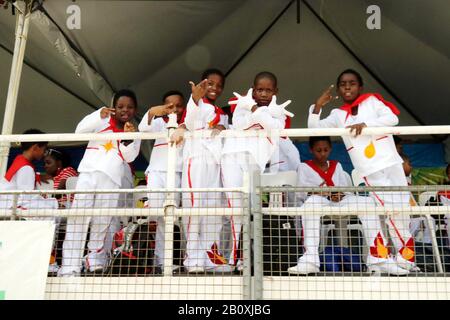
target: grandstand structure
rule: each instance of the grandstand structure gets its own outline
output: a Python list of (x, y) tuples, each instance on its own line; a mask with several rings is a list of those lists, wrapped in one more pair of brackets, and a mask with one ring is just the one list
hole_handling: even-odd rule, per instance
[[(193, 275), (182, 271), (172, 272), (175, 260), (166, 258), (164, 272), (160, 274), (127, 273), (127, 266), (117, 273), (85, 274), (79, 277), (62, 278), (49, 275), (46, 280), (45, 298), (50, 299), (447, 299), (450, 291), (446, 260), (448, 255), (442, 247), (446, 241), (431, 223), (432, 243), (424, 252), (421, 272), (412, 273), (405, 277), (366, 273), (361, 257), (360, 266), (353, 271), (338, 270), (322, 272), (316, 275), (296, 276), (287, 274), (285, 267), (293, 264), (301, 253), (300, 243), (293, 246), (289, 234), (282, 234), (295, 226), (284, 218), (308, 214), (317, 214), (332, 220), (334, 225), (324, 225), (324, 246), (344, 246), (341, 241), (347, 241), (346, 247), (354, 248), (362, 258), (364, 247), (360, 234), (352, 235), (349, 231), (359, 229), (348, 219), (363, 214), (403, 214), (425, 217), (426, 224), (435, 215), (443, 216), (450, 213), (449, 206), (430, 206), (420, 205), (399, 209), (395, 212), (387, 212), (383, 207), (369, 208), (328, 208), (310, 213), (290, 202), (288, 194), (302, 191), (313, 192), (326, 192), (328, 188), (309, 188), (293, 186), (286, 186), (284, 182), (292, 181), (286, 173), (269, 177), (273, 185), (269, 187), (265, 176), (255, 173), (248, 177), (247, 182), (243, 188), (229, 189), (181, 189), (169, 188), (162, 190), (133, 189), (116, 191), (128, 195), (129, 199), (139, 199), (133, 193), (154, 192), (169, 195), (163, 208), (137, 208), (134, 204), (126, 208), (96, 209), (64, 209), (56, 210), (38, 209), (22, 210), (15, 208), (2, 212), (2, 219), (24, 220), (48, 217), (89, 216), (100, 215), (136, 217), (165, 216), (165, 257), (175, 256), (177, 250), (182, 250), (182, 239), (175, 239), (173, 230), (180, 217), (188, 215), (231, 215), (244, 217), (244, 228), (242, 244), (244, 266), (242, 271), (231, 274), (209, 274)], [(243, 208), (188, 208), (176, 207), (173, 201), (175, 193), (188, 194), (192, 192), (214, 192), (218, 191), (234, 192), (235, 196), (244, 198)], [(1, 135), (1, 141), (36, 141), (44, 139), (52, 141), (74, 140), (83, 141), (95, 139), (130, 139), (134, 138), (153, 139), (161, 136), (150, 133), (113, 133), (102, 136), (89, 134), (37, 135)], [(415, 195), (446, 190), (447, 186), (437, 186), (394, 187), (375, 187), (333, 188), (329, 190), (346, 192), (395, 191), (409, 191)], [(380, 133), (415, 134), (422, 132), (450, 133), (450, 126), (423, 127), (367, 128), (366, 134)], [(277, 132), (255, 133), (260, 134), (299, 136), (324, 135), (324, 129), (290, 129)], [(33, 193), (109, 193), (113, 190), (76, 190), (56, 191), (40, 190)], [(347, 128), (325, 132), (330, 135), (349, 135)], [(222, 136), (256, 134), (230, 131), (223, 131)], [(174, 153), (169, 161), (169, 168), (174, 169)], [(264, 194), (269, 194), (269, 201), (265, 203), (262, 199)], [(278, 224), (266, 224), (268, 216)], [(338, 227), (338, 219), (347, 222)], [(19, 196), (23, 191), (8, 192)]]
[[(48, 258), (42, 253), (39, 260), (27, 259), (26, 254), (16, 255), (8, 249), (11, 242), (0, 241), (0, 253), (7, 252), (8, 261), (0, 261), (9, 271), (0, 276), (0, 298), (29, 297), (27, 289), (9, 287), (8, 281), (20, 276), (20, 272), (12, 273), (12, 269), (35, 271), (38, 282), (42, 284), (32, 297), (47, 299), (278, 299), (450, 299), (450, 260), (448, 235), (443, 217), (450, 214), (450, 206), (441, 206), (431, 200), (440, 192), (449, 192), (449, 185), (426, 185), (407, 187), (360, 187), (355, 174), (353, 188), (307, 188), (295, 185), (291, 173), (268, 175), (249, 172), (243, 188), (223, 189), (175, 189), (175, 149), (172, 145), (169, 149), (167, 188), (156, 190), (137, 189), (107, 190), (73, 190), (0, 191), (0, 196), (9, 196), (14, 199), (12, 208), (0, 210), (0, 238), (7, 232), (13, 235), (17, 224), (41, 223), (46, 235), (54, 233), (56, 217), (63, 228), (66, 217), (99, 215), (125, 217), (134, 225), (148, 224), (148, 217), (164, 216), (165, 222), (164, 270), (158, 273), (153, 262), (154, 230), (149, 228), (141, 232), (146, 238), (148, 264), (143, 266), (130, 260), (112, 259), (108, 268), (99, 273), (85, 273), (76, 277), (58, 277), (46, 271)], [(2, 11), (0, 23), (8, 28), (15, 24), (15, 32), (0, 33), (1, 46), (0, 61), (2, 66), (12, 60), (0, 145), (1, 175), (5, 172), (11, 143), (28, 141), (47, 141), (58, 144), (96, 140), (118, 140), (170, 138), (164, 134), (144, 133), (85, 134), (54, 133), (42, 135), (20, 135), (12, 133), (37, 122), (51, 127), (50, 132), (72, 131), (70, 126), (91, 108), (101, 104), (107, 104), (113, 90), (108, 79), (93, 62), (97, 56), (86, 54), (75, 45), (79, 40), (76, 35), (67, 36), (59, 14), (53, 22), (48, 13), (61, 12), (62, 1), (48, 2), (26, 0), (15, 2), (16, 18)], [(367, 36), (366, 30), (356, 33), (335, 33), (330, 38), (342, 45), (336, 54), (345, 58), (345, 63), (363, 67), (371, 87), (384, 93), (399, 105), (405, 126), (395, 127), (364, 128), (363, 135), (386, 134), (421, 136), (450, 136), (450, 127), (441, 113), (448, 92), (444, 81), (438, 81), (434, 90), (427, 90), (423, 95), (413, 94), (405, 82), (394, 75), (392, 83), (385, 84), (373, 69), (390, 76), (388, 66), (396, 66), (406, 73), (410, 65), (386, 63), (386, 67), (371, 68), (369, 63), (362, 65), (362, 60), (372, 61), (380, 56), (375, 50), (359, 52), (347, 45), (355, 40), (348, 35)], [(182, 263), (186, 240), (182, 236), (180, 218), (193, 215), (242, 216), (243, 222), (241, 245), (243, 268), (232, 273), (187, 274)], [(403, 215), (422, 218), (416, 248), (417, 263), (421, 270), (402, 277), (367, 272), (364, 265), (365, 245), (357, 217), (364, 214)], [(290, 27), (297, 16), (295, 1), (277, 1), (268, 1), (263, 10), (267, 19), (256, 23), (250, 28), (261, 35), (258, 41), (243, 36), (241, 52), (223, 60), (234, 86), (248, 85), (242, 79), (244, 74), (255, 71), (250, 67), (268, 59), (260, 52), (268, 52), (268, 42), (258, 42), (266, 36), (273, 40), (285, 33), (288, 44), (300, 34)], [(390, 211), (380, 207), (323, 208), (323, 210), (307, 211), (296, 203), (295, 194), (299, 192), (323, 192), (340, 191), (364, 195), (373, 191), (410, 192), (416, 204)], [(24, 194), (54, 195), (84, 193), (93, 194), (114, 192), (124, 195), (122, 208), (96, 209), (38, 209), (21, 210), (17, 205), (17, 199)], [(297, 276), (288, 274), (287, 270), (303, 252), (295, 219), (302, 215), (320, 215), (322, 219), (321, 230), (321, 256), (325, 270), (313, 275)], [(332, 30), (336, 21), (330, 20), (341, 1), (323, 7), (312, 1), (298, 1), (308, 38), (319, 39), (311, 30)], [(220, 194), (226, 191), (243, 200), (240, 209), (224, 206), (191, 209), (177, 206), (174, 195), (189, 196), (191, 192)], [(286, 129), (254, 132), (224, 131), (218, 137), (260, 136), (301, 138), (324, 135), (338, 137), (350, 134), (347, 129)], [(437, 64), (425, 70), (440, 70), (444, 75), (449, 67), (439, 39), (431, 39), (426, 46), (417, 36), (420, 46), (405, 35), (406, 49), (420, 47), (426, 57), (423, 65)], [(246, 17), (257, 9), (259, 1), (248, 1), (240, 8), (236, 1), (229, 9), (222, 3), (220, 10), (226, 10), (225, 26), (237, 20), (247, 22)], [(50, 105), (54, 96), (58, 105), (79, 106), (62, 112), (60, 121), (49, 120), (40, 114), (35, 95), (43, 93), (43, 103)], [(167, 197), (163, 208), (142, 208), (142, 200), (149, 191)], [(193, 52), (203, 54), (202, 48), (215, 45), (213, 34), (198, 38)], [(23, 66), (28, 86), (23, 92), (32, 109), (27, 109), (19, 94)], [(166, 77), (192, 53), (167, 61)], [(51, 247), (60, 247), (62, 239), (56, 237), (46, 242), (40, 250), (50, 253)], [(148, 86), (159, 82), (152, 78), (131, 84), (144, 93)], [(117, 74), (127, 74), (127, 80), (138, 78), (143, 68), (139, 65), (128, 73), (122, 69)], [(31, 25), (37, 27), (31, 32), (37, 41), (29, 43), (33, 54), (27, 57), (25, 50)], [(343, 262), (344, 253), (336, 253), (335, 248), (349, 248), (354, 257)], [(403, 27), (389, 20), (386, 27), (407, 34)], [(409, 92), (416, 101), (404, 100), (393, 92)], [(108, 60), (106, 70), (124, 66), (116, 60)], [(244, 33), (238, 28), (223, 34), (229, 38)], [(332, 53), (336, 43), (329, 43), (322, 46), (324, 52)], [(208, 137), (205, 133), (186, 134), (186, 139)], [(297, 84), (288, 83), (286, 92), (296, 94)], [(126, 7), (110, 10), (111, 16), (118, 17)], [(262, 49), (257, 56), (247, 54), (259, 44)], [(292, 78), (291, 66), (285, 66), (282, 74)], [(120, 77), (111, 73), (109, 78), (121, 86)], [(253, 61), (246, 65), (238, 64), (248, 55)], [(423, 84), (430, 78), (426, 72), (417, 82)], [(320, 63), (316, 61), (305, 74), (311, 74)], [(179, 14), (183, 16), (192, 9), (189, 3)], [(32, 244), (33, 238), (23, 236), (25, 246)], [(223, 250), (229, 250), (229, 241), (224, 235)], [(14, 34), (14, 48), (8, 49), (7, 44)], [(194, 62), (188, 76), (195, 74), (197, 67)], [(298, 45), (303, 57), (311, 53)], [(162, 16), (167, 8), (162, 7), (155, 14)], [(209, 4), (194, 4), (207, 11)], [(158, 67), (164, 56), (164, 51), (155, 63)], [(20, 126), (14, 127), (15, 115), (19, 118)], [(303, 97), (298, 97), (299, 104), (307, 106)], [(144, 15), (135, 21), (151, 21)], [(423, 243), (427, 231), (431, 243)], [(360, 3), (352, 1), (354, 8), (362, 8)], [(102, 38), (96, 34), (87, 43)], [(59, 71), (50, 69), (54, 61)], [(329, 69), (335, 74), (340, 65)], [(314, 90), (323, 84), (315, 82)], [(367, 59), (358, 59), (363, 52)], [(440, 99), (428, 99), (430, 94)], [(56, 110), (46, 109), (47, 115)], [(135, 7), (137, 15), (142, 7)], [(121, 250), (110, 253), (113, 257)], [(290, 59), (279, 58), (282, 63)], [(396, 88), (389, 91), (388, 84)], [(198, 29), (206, 29), (199, 23)], [(222, 41), (217, 47), (223, 49)], [(426, 105), (429, 109), (416, 107)]]

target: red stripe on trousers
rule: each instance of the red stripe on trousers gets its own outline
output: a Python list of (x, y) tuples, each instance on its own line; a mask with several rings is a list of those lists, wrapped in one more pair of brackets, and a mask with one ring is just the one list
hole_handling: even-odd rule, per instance
[[(399, 232), (391, 218), (389, 218), (389, 221), (394, 229), (403, 246), (405, 246), (405, 244), (404, 240), (401, 236)], [(380, 202), (383, 207), (385, 207), (385, 204), (383, 200), (382, 201), (374, 191), (373, 193), (378, 201)], [(368, 182), (367, 178), (365, 177), (363, 177), (363, 178), (366, 183), (366, 185), (370, 187), (371, 186)]]

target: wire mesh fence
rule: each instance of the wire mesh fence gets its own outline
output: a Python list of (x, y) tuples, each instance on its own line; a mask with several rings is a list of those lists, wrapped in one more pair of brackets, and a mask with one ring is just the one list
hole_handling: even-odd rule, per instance
[[(250, 267), (243, 262), (244, 255), (250, 259), (249, 221), (243, 214), (248, 212), (247, 196), (241, 192), (228, 191), (227, 196), (239, 201), (242, 207), (230, 209), (222, 205), (227, 202), (222, 192), (204, 190), (189, 192), (173, 192), (176, 203), (167, 202), (170, 193), (165, 190), (160, 192), (143, 188), (129, 190), (77, 191), (46, 191), (9, 194), (3, 193), (0, 198), (12, 198), (18, 204), (31, 194), (35, 202), (23, 206), (14, 205), (14, 201), (8, 203), (0, 213), (3, 219), (25, 220), (48, 219), (55, 221), (56, 229), (52, 251), (49, 257), (47, 297), (51, 299), (106, 299), (110, 298), (175, 299), (238, 299), (249, 298), (248, 280), (244, 282), (244, 273), (250, 278)], [(60, 209), (41, 205), (56, 196), (52, 192), (59, 194), (75, 194), (73, 202)], [(210, 205), (194, 207), (190, 205), (191, 196), (195, 196), (197, 202)]]
[[(155, 190), (140, 188), (127, 190), (67, 191), (1, 192), (3, 204), (0, 214), (2, 220), (51, 219), (57, 224), (49, 265), (46, 294), (47, 299), (294, 299), (410, 299), (449, 299), (450, 245), (447, 219), (450, 215), (449, 186), (312, 188), (285, 187), (255, 187), (252, 192), (193, 189)], [(46, 206), (51, 199), (63, 194), (75, 194), (73, 201), (58, 209)], [(240, 208), (231, 208), (227, 205), (230, 196), (242, 204)], [(208, 205), (191, 206), (193, 193), (195, 197)], [(375, 201), (375, 193), (385, 199), (384, 207)], [(166, 200), (171, 192), (176, 200), (173, 205)], [(408, 199), (402, 202), (394, 202), (398, 197)], [(157, 208), (151, 205), (159, 201)], [(112, 205), (111, 198), (117, 199)]]
[(450, 253), (447, 218), (450, 213), (448, 205), (449, 186), (321, 188), (264, 187), (260, 189), (263, 218), (262, 229), (264, 259), (263, 299), (316, 299), (412, 299), (449, 298), (449, 285), (447, 277), (450, 267)]

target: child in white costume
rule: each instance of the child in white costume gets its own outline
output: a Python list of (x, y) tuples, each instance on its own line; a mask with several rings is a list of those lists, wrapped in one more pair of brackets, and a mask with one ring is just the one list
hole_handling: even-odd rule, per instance
[[(68, 218), (67, 223), (66, 237), (63, 246), (62, 268), (58, 272), (58, 276), (70, 276), (80, 274), (83, 261), (87, 270), (92, 272), (104, 269), (107, 264), (109, 256), (111, 241), (105, 241), (108, 236), (113, 218), (104, 216), (96, 216), (92, 217), (76, 217)], [(76, 190), (87, 189), (119, 189), (124, 181), (125, 169), (125, 164), (134, 161), (139, 154), (140, 140), (130, 142), (109, 140), (110, 141), (90, 141), (78, 168), (80, 173), (76, 186)], [(130, 122), (134, 118), (137, 107), (137, 100), (135, 94), (129, 90), (121, 90), (114, 95), (113, 102), (113, 108), (104, 107), (85, 117), (78, 125), (75, 131), (77, 133), (96, 133), (131, 132), (135, 131), (134, 125)], [(119, 194), (76, 194), (72, 208), (118, 208)], [(88, 245), (88, 256), (83, 260), (83, 254), (89, 225), (91, 225), (90, 238)]]
[[(28, 191), (36, 189), (36, 184), (40, 182), (39, 174), (35, 172), (35, 168), (32, 161), (41, 160), (47, 148), (47, 142), (22, 142), (21, 145), (22, 153), (16, 157), (0, 182), (0, 190), (4, 191), (9, 190), (21, 190)], [(54, 198), (44, 198), (40, 195), (36, 194), (20, 194), (18, 198), (17, 207), (22, 210), (31, 209), (58, 209), (58, 201)], [(2, 195), (0, 198), (0, 208), (5, 209), (9, 209), (13, 206), (14, 196), (12, 195)], [(24, 132), (24, 134), (43, 134), (42, 131), (35, 129), (31, 129)]]
[[(446, 191), (442, 191), (438, 192), (438, 196), (441, 203), (445, 206), (450, 206), (450, 190), (444, 190)], [(446, 214), (445, 216), (445, 220), (446, 228), (449, 244), (450, 244), (450, 214)], [(446, 172), (447, 180), (445, 184), (450, 185), (450, 163), (446, 168)]]
[[(185, 104), (183, 95), (177, 91), (169, 91), (163, 97), (163, 101), (164, 105), (152, 107), (145, 114), (138, 128), (140, 132), (168, 132), (167, 124), (169, 120), (168, 115), (170, 113), (175, 112), (177, 116), (178, 125), (184, 122)], [(153, 188), (166, 188), (167, 184), (166, 180), (167, 176), (168, 146), (166, 139), (156, 139), (151, 155), (149, 165), (145, 172), (147, 182), (147, 186), (150, 190)], [(156, 265), (163, 270), (164, 258), (164, 217), (157, 217), (157, 227), (155, 241), (155, 253)], [(177, 145), (177, 158), (175, 178), (175, 188), (181, 188), (181, 176), (183, 160), (183, 145)], [(148, 201), (145, 207), (156, 208), (160, 208), (164, 206), (165, 195), (157, 193), (148, 193)], [(175, 204), (179, 204), (178, 197)]]
[[(277, 85), (275, 76), (268, 72), (262, 72), (255, 77), (253, 88), (248, 91), (247, 95), (243, 97), (236, 93), (234, 93), (238, 99), (229, 103), (235, 105), (232, 120), (233, 130), (263, 130), (280, 129), (284, 128), (286, 115), (294, 116), (284, 109), (290, 104), (290, 100), (280, 105), (276, 104)], [(230, 137), (225, 139), (222, 155), (221, 165), (223, 186), (226, 188), (241, 187), (243, 184), (244, 173), (258, 170), (262, 173), (265, 169), (267, 163), (277, 148), (279, 137), (266, 137), (262, 138), (256, 137)], [(231, 221), (233, 244), (229, 260), (230, 265), (238, 265), (238, 269), (241, 263), (237, 255), (242, 224), (242, 217), (231, 217)], [(230, 192), (227, 195), (229, 207), (241, 208), (243, 204), (241, 198)]]
[[(289, 137), (280, 137), (278, 144), (278, 147), (273, 154), (268, 165), (270, 166), (266, 170), (266, 172), (277, 172), (292, 171), (296, 171), (301, 162), (299, 152), (297, 148)], [(291, 129), (291, 124), (290, 117), (285, 116), (285, 129)]]
[[(324, 207), (350, 207), (363, 210), (375, 206), (373, 199), (369, 197), (356, 196), (352, 193), (337, 193), (326, 194), (321, 193), (309, 195), (305, 193), (299, 193), (300, 202), (304, 202), (303, 208), (308, 208), (315, 213), (301, 216), (304, 253), (298, 260), (297, 265), (287, 269), (290, 274), (306, 274), (319, 272), (320, 263), (319, 256), (320, 226), (321, 213)], [(310, 150), (315, 159), (301, 163), (298, 169), (298, 185), (304, 187), (309, 186), (314, 187), (329, 186), (327, 187), (339, 186), (344, 187), (353, 185), (339, 162), (328, 159), (331, 149), (331, 141), (329, 137), (310, 137)], [(398, 275), (403, 275), (409, 272), (398, 267), (392, 259), (388, 257), (388, 250), (384, 244), (383, 240), (376, 232), (381, 229), (380, 222), (377, 216), (369, 215), (360, 215), (360, 219), (363, 225), (366, 244), (369, 248), (366, 263), (370, 272), (374, 271)]]
[[(355, 130), (355, 136), (346, 135), (342, 137), (353, 164), (355, 168), (363, 178), (367, 186), (408, 186), (402, 166), (402, 160), (396, 149), (393, 138), (390, 134), (375, 136), (360, 135), (364, 127), (389, 126), (394, 126), (398, 124), (398, 116), (399, 112), (394, 105), (386, 101), (379, 94), (361, 94), (363, 85), (361, 76), (355, 71), (348, 69), (341, 73), (337, 80), (338, 92), (346, 104), (340, 108), (333, 109), (328, 117), (324, 119), (320, 119), (322, 107), (334, 98), (331, 94), (332, 86), (320, 96), (315, 105), (311, 105), (308, 120), (308, 128), (350, 128), (351, 133)], [(416, 271), (414, 248), (414, 240), (409, 231), (409, 225), (410, 219), (409, 215), (397, 214), (385, 218), (395, 247), (397, 264), (404, 269)], [(385, 207), (388, 213), (393, 213), (395, 209), (410, 206), (410, 192), (370, 192), (372, 196), (378, 205)]]
[[(220, 188), (220, 169), (219, 164), (223, 141), (215, 136), (218, 131), (225, 129), (228, 123), (227, 117), (221, 109), (214, 105), (215, 101), (222, 93), (225, 79), (223, 73), (216, 69), (209, 69), (201, 76), (204, 80), (197, 85), (191, 82), (192, 94), (188, 102), (184, 125), (190, 132), (203, 131), (212, 133), (211, 138), (194, 138), (186, 139), (183, 155), (183, 165), (182, 184), (183, 188)], [(219, 250), (220, 231), (222, 227), (222, 216), (197, 216), (183, 217), (183, 221), (187, 242), (186, 254), (184, 264), (188, 272), (192, 273), (205, 271), (210, 272), (231, 272), (232, 270)], [(190, 193), (188, 197), (183, 197), (183, 207), (192, 207), (209, 208), (219, 207), (221, 202), (221, 194), (217, 192), (205, 192), (203, 193)]]

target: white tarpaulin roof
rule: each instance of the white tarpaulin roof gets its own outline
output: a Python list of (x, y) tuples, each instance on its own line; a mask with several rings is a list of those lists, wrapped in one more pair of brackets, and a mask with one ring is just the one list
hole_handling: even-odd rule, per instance
[[(43, 3), (43, 10), (33, 13), (27, 45), (13, 133), (19, 133), (30, 127), (36, 127), (47, 132), (72, 132), (81, 118), (109, 101), (111, 89), (131, 88), (137, 92), (141, 116), (148, 106), (158, 104), (164, 92), (175, 88), (189, 94), (188, 80), (198, 81), (203, 70), (209, 67), (217, 67), (228, 74), (225, 90), (220, 103), (224, 104), (233, 91), (245, 92), (251, 84), (255, 73), (266, 70), (274, 72), (279, 78), (280, 101), (288, 99), (294, 101), (288, 109), (297, 114), (292, 123), (294, 127), (306, 127), (307, 109), (323, 90), (335, 81), (338, 74), (346, 68), (354, 68), (363, 74), (366, 91), (377, 91), (387, 99), (397, 104), (401, 110), (400, 125), (426, 125), (449, 124), (450, 94), (448, 87), (450, 80), (450, 2), (445, 0), (345, 0), (320, 0), (291, 1), (287, 0), (207, 1), (75, 1), (81, 10), (81, 30), (69, 30), (66, 25), (68, 15), (65, 9), (74, 2), (67, 0), (48, 0)], [(6, 99), (14, 42), (15, 17), (11, 15), (11, 10), (0, 10), (0, 121), (3, 116)], [(368, 30), (366, 7), (375, 4), (381, 8), (381, 30)]]

